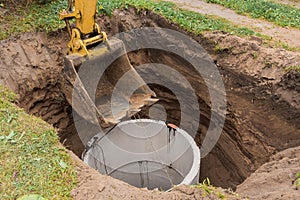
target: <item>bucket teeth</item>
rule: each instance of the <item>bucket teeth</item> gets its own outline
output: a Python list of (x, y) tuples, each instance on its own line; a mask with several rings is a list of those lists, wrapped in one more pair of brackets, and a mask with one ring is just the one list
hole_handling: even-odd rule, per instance
[(148, 104), (146, 105), (151, 105), (159, 101), (159, 99), (152, 98), (148, 98), (144, 100), (145, 102), (146, 103)]

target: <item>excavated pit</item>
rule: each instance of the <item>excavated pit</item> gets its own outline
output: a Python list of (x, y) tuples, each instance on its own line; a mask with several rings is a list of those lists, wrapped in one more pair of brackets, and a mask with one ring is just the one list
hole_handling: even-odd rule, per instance
[[(291, 72), (283, 76), (283, 67), (299, 62), (296, 54), (274, 49), (262, 47), (259, 38), (251, 38), (251, 41), (222, 33), (208, 33), (200, 36), (189, 34), (207, 50), (217, 65), (222, 76), (227, 91), (227, 115), (222, 135), (214, 148), (206, 157), (201, 160), (200, 182), (208, 176), (212, 184), (226, 188), (235, 188), (260, 166), (268, 161), (270, 156), (279, 151), (300, 145), (300, 130), (299, 74)], [(0, 62), (1, 66), (0, 83), (9, 87), (19, 95), (19, 105), (29, 113), (41, 117), (58, 129), (62, 144), (79, 156), (83, 153), (84, 147), (77, 134), (72, 115), (72, 109), (62, 92), (62, 75), (64, 49), (68, 40), (66, 32), (61, 30), (49, 34), (39, 33), (25, 34), (17, 38), (12, 38), (0, 42)], [(150, 49), (147, 49), (128, 53), (129, 59), (134, 67), (147, 63), (160, 63), (170, 66), (185, 76), (195, 90), (201, 112), (199, 127), (195, 141), (200, 146), (206, 133), (210, 120), (211, 112), (208, 91), (201, 77), (195, 74), (188, 62), (177, 56), (166, 52)], [(137, 14), (135, 9), (116, 11), (111, 19), (107, 17), (98, 21), (110, 35), (135, 28), (152, 26), (168, 28), (184, 32), (174, 24), (170, 24), (160, 16), (148, 11), (142, 11)], [(174, 94), (164, 86), (152, 84), (151, 88), (156, 94), (159, 101), (157, 105), (163, 106), (167, 114), (165, 119), (174, 124), (178, 124), (181, 118), (179, 103)], [(138, 116), (148, 118), (151, 109), (144, 109)], [(151, 72), (138, 71), (144, 76), (154, 76)], [(216, 45), (223, 48), (215, 49)], [(155, 77), (161, 79), (166, 77)]]

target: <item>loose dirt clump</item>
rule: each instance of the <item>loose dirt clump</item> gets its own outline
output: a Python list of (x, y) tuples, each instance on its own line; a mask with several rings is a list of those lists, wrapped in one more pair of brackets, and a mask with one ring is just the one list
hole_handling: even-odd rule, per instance
[[(263, 165), (245, 181), (245, 182), (238, 186), (237, 191), (242, 193), (246, 196), (257, 199), (295, 199), (299, 198), (299, 191), (295, 185), (294, 182), (297, 173), (299, 173), (300, 160), (300, 156), (299, 151), (300, 151), (300, 147), (296, 147), (281, 152), (271, 157), (270, 162)], [(269, 189), (272, 188), (272, 190)]]
[[(298, 53), (289, 52), (281, 49), (269, 48), (263, 46), (260, 39), (254, 37), (247, 39), (224, 33), (209, 33), (198, 35), (187, 33), (158, 15), (144, 9), (138, 13), (134, 8), (129, 9), (116, 11), (112, 18), (105, 17), (98, 20), (105, 31), (111, 35), (124, 31), (142, 27), (162, 27), (180, 31), (195, 39), (207, 50), (218, 67), (223, 79), (226, 88), (228, 105), (225, 125), (221, 137), (211, 153), (201, 160), (201, 181), (208, 177), (214, 185), (226, 188), (235, 188), (261, 166), (269, 161), (271, 156), (277, 152), (300, 146), (300, 130), (299, 75), (293, 71), (286, 72), (287, 67), (300, 65)], [(29, 113), (41, 117), (59, 129), (62, 143), (80, 157), (84, 148), (77, 134), (72, 117), (72, 110), (62, 92), (63, 82), (62, 73), (64, 49), (68, 40), (66, 31), (58, 31), (47, 35), (43, 33), (32, 33), (9, 39), (0, 42), (0, 83), (9, 87), (20, 96), (19, 105)], [(200, 199), (198, 190), (187, 192), (188, 188), (178, 189), (171, 193), (164, 193), (134, 188), (122, 182), (101, 175), (81, 163), (79, 169), (79, 188), (72, 192), (75, 199), (96, 199), (99, 194), (105, 198), (113, 195), (123, 199), (150, 198)], [(138, 66), (145, 63), (159, 63), (167, 65), (184, 75), (196, 91), (201, 111), (201, 121), (195, 140), (200, 147), (206, 133), (211, 116), (210, 101), (206, 85), (201, 77), (194, 74), (189, 63), (175, 55), (166, 52), (150, 49), (128, 53), (132, 66)], [(180, 109), (178, 101), (172, 92), (161, 86), (151, 85), (160, 100), (158, 103), (164, 106), (168, 114), (168, 120), (178, 125), (180, 118)], [(146, 76), (154, 76), (154, 73), (139, 71)], [(141, 114), (147, 117), (149, 113), (145, 110)], [(270, 179), (270, 184), (277, 182)], [(288, 164), (281, 167), (287, 168)], [(244, 192), (243, 188), (238, 191)], [(247, 179), (252, 183), (255, 181)]]

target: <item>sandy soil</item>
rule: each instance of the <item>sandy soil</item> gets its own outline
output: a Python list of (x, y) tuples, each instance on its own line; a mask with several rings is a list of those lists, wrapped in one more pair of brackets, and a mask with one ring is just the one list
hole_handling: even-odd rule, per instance
[(237, 192), (241, 193), (245, 196), (251, 197), (251, 199), (298, 199), (300, 196), (300, 192), (294, 184), (295, 178), (297, 173), (299, 173), (300, 159), (300, 147), (292, 148), (281, 152), (271, 157), (271, 161), (267, 163), (262, 166), (254, 173), (242, 184), (237, 187)]
[(110, 199), (119, 200), (126, 199), (130, 200), (141, 199), (166, 200), (172, 199), (173, 200), (211, 200), (218, 199), (218, 194), (221, 193), (225, 195), (224, 198), (232, 200), (242, 199), (234, 193), (229, 190), (218, 188), (211, 194), (207, 194), (203, 189), (195, 187), (185, 186), (179, 186), (174, 188), (172, 192), (162, 192), (158, 190), (148, 191), (150, 190), (144, 189), (136, 188), (125, 183), (107, 176), (102, 175), (93, 169), (90, 168), (81, 161), (77, 156), (70, 152), (70, 154), (76, 162), (78, 173), (79, 179), (79, 183), (78, 188), (74, 189), (71, 193), (72, 197), (76, 200), (95, 200)]
[[(271, 37), (276, 41), (284, 42), (288, 44), (289, 46), (294, 47), (300, 47), (300, 30), (293, 28), (284, 28), (267, 21), (259, 19), (255, 19), (242, 15), (237, 14), (235, 11), (226, 8), (216, 4), (206, 3), (205, 1), (201, 0), (166, 0), (178, 4), (182, 8), (190, 10), (204, 14), (213, 15), (226, 19), (230, 21), (234, 24), (244, 26)], [(299, 2), (297, 5), (299, 6)]]

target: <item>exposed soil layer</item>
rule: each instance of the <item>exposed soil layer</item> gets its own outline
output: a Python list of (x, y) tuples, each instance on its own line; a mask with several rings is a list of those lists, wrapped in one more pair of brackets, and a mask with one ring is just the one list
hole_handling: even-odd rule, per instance
[[(61, 92), (62, 82), (63, 56), (67, 53), (61, 51), (61, 46), (65, 46), (67, 44), (68, 38), (64, 33), (57, 32), (47, 36), (45, 33), (29, 34), (25, 34), (19, 37), (13, 38), (7, 40), (1, 41), (1, 57), (1, 65), (0, 84), (6, 85), (19, 95), (19, 106), (23, 108), (27, 112), (42, 118), (46, 121), (65, 133), (77, 132), (69, 124), (73, 124), (72, 117), (72, 109), (66, 100), (64, 94)], [(78, 152), (77, 150), (81, 142), (80, 142), (79, 138), (73, 139), (73, 135), (63, 134), (61, 138), (62, 143), (69, 147), (74, 146), (73, 151), (79, 155), (83, 150), (83, 145)], [(68, 137), (68, 140), (64, 140)]]
[[(298, 54), (279, 49), (263, 47), (260, 39), (254, 37), (247, 39), (223, 33), (209, 33), (198, 36), (187, 33), (204, 47), (212, 57), (222, 75), (227, 94), (227, 116), (223, 132), (212, 152), (201, 161), (201, 180), (208, 177), (214, 185), (226, 188), (234, 188), (245, 180), (252, 173), (262, 165), (269, 161), (270, 156), (280, 151), (300, 145), (300, 75), (293, 71), (285, 72), (285, 67), (300, 65)], [(7, 85), (20, 96), (19, 104), (29, 113), (39, 116), (59, 129), (62, 143), (76, 154), (80, 156), (84, 148), (76, 132), (71, 113), (71, 108), (62, 92), (62, 71), (64, 50), (68, 40), (66, 31), (59, 31), (47, 35), (42, 33), (32, 34), (26, 34), (16, 38), (12, 38), (0, 42), (0, 84)], [(175, 55), (156, 50), (145, 50), (129, 53), (129, 57), (134, 67), (144, 63), (156, 62), (167, 65), (184, 75), (194, 88), (200, 105), (201, 113), (201, 121), (195, 141), (200, 146), (207, 130), (210, 119), (210, 101), (207, 89), (201, 77), (194, 74), (187, 62)], [(116, 11), (111, 19), (107, 17), (99, 21), (105, 31), (112, 35), (116, 33), (136, 28), (153, 26), (173, 29), (185, 33), (174, 24), (169, 23), (161, 17), (151, 12), (142, 11), (137, 14), (136, 10), (131, 8), (128, 10)], [(168, 114), (168, 120), (178, 125), (180, 117), (180, 111), (176, 97), (163, 86), (151, 85), (160, 100), (159, 104), (164, 106)], [(84, 195), (79, 194), (91, 195), (90, 200), (98, 194), (90, 192), (97, 180), (104, 177), (86, 169), (79, 172), (80, 180), (85, 180), (73, 194), (78, 199), (83, 199)], [(120, 198), (128, 197), (126, 188), (136, 189), (120, 183), (126, 192), (108, 190), (102, 188), (118, 187), (119, 184), (104, 186), (93, 190), (102, 194), (102, 191), (110, 192), (120, 192)], [(150, 72), (146, 72), (150, 76), (154, 75)], [(107, 177), (108, 182), (113, 179)], [(144, 195), (149, 195), (148, 190)], [(148, 116), (145, 110), (144, 115)]]
[(26, 34), (20, 37), (7, 40), (1, 41), (1, 78), (0, 83), (8, 86), (20, 96), (19, 102), (21, 107), (22, 107), (29, 113), (39, 116), (43, 116), (43, 119), (57, 127), (66, 128), (68, 122), (68, 118), (67, 114), (69, 110), (63, 95), (60, 91), (61, 83), (61, 76), (62, 62), (60, 62), (60, 57), (64, 56), (60, 52), (50, 48), (46, 35), (41, 33), (36, 34)]
[[(202, 36), (189, 35), (202, 45), (210, 54), (218, 66), (223, 78), (226, 88), (228, 104), (228, 112), (224, 129), (218, 143), (212, 152), (202, 160), (201, 173), (201, 178), (209, 177), (214, 185), (225, 187), (234, 187), (241, 182), (263, 163), (267, 162), (270, 156), (277, 151), (296, 146), (300, 144), (299, 119), (299, 74), (292, 72), (285, 74), (284, 68), (288, 66), (295, 66), (299, 64), (299, 58), (297, 54), (278, 49), (261, 47), (261, 39), (253, 37), (248, 40), (227, 34), (217, 33), (209, 33)], [(161, 63), (172, 67), (185, 76), (196, 90), (200, 105), (201, 113), (201, 123), (196, 140), (200, 145), (206, 132), (210, 117), (210, 102), (205, 85), (200, 76), (195, 76), (190, 67), (185, 61), (173, 55), (158, 51), (148, 50), (128, 54), (134, 66), (146, 63)], [(104, 27), (108, 28), (108, 32), (112, 34), (141, 27), (150, 26), (164, 27), (181, 31), (176, 25), (170, 24), (159, 16), (151, 12), (141, 12), (138, 16), (131, 11), (114, 12), (115, 18), (102, 23)], [(151, 87), (157, 94), (168, 113), (172, 118), (167, 120), (178, 124), (180, 118), (177, 99), (169, 92), (163, 88)], [(147, 71), (146, 76), (151, 76), (153, 73)]]

